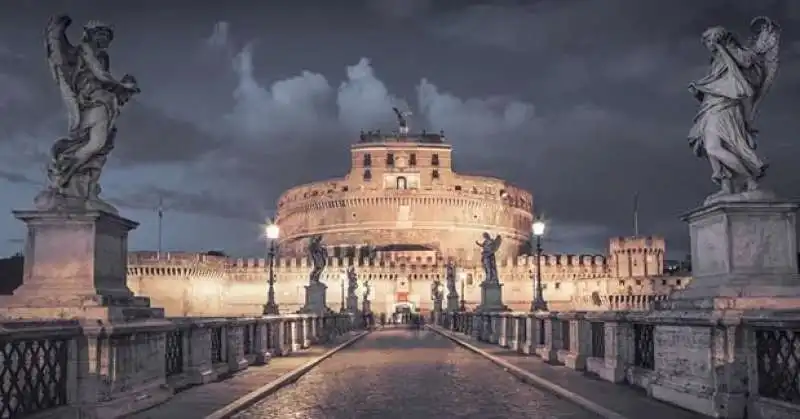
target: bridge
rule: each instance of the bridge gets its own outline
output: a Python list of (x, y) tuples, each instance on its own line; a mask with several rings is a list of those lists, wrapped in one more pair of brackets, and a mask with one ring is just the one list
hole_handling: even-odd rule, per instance
[[(253, 318), (174, 318), (159, 326), (106, 332), (93, 336), (86, 324), (72, 320), (3, 322), (0, 331), (3, 361), (0, 372), (0, 418), (57, 418), (78, 417), (151, 419), (184, 417), (199, 418), (368, 418), (391, 417), (492, 418), (529, 418), (686, 419), (708, 417), (687, 409), (697, 410), (697, 406), (664, 403), (651, 396), (656, 372), (667, 357), (665, 349), (656, 350), (652, 324), (641, 323), (633, 313), (519, 313), (433, 312), (424, 326), (367, 324), (352, 314), (306, 314), (261, 316)], [(781, 324), (758, 321), (746, 326), (759, 347), (757, 365), (748, 379), (760, 383), (749, 401), (751, 417), (791, 418), (798, 409), (797, 364), (791, 352), (769, 352), (778, 341), (797, 351), (798, 341), (785, 341), (796, 323), (785, 319)], [(786, 370), (765, 370), (782, 362)]]

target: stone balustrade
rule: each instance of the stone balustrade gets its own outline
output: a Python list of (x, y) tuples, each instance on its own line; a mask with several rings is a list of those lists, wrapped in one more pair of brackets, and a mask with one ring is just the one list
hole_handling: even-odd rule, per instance
[(35, 321), (5, 321), (0, 323), (0, 417), (19, 418), (34, 415), (37, 419), (70, 417), (103, 418), (117, 417), (167, 400), (176, 390), (213, 381), (252, 365), (266, 364), (273, 356), (286, 356), (314, 344), (326, 342), (353, 329), (356, 322), (351, 314), (297, 314), (250, 318), (170, 318), (150, 328), (146, 322), (137, 323), (135, 327), (98, 325), (75, 320)]
[[(662, 396), (672, 386), (677, 388), (675, 394), (698, 394), (712, 391), (712, 398), (741, 396), (749, 418), (778, 419), (800, 417), (800, 314), (774, 313), (738, 317), (734, 324), (721, 318), (692, 326), (707, 328), (709, 332), (690, 335), (677, 332), (677, 322), (650, 316), (645, 312), (616, 312), (540, 312), (536, 313), (504, 312), (493, 313), (465, 312), (441, 313), (439, 325), (467, 338), (495, 344), (523, 354), (537, 355), (546, 361), (591, 374), (610, 382), (640, 387), (650, 395), (691, 410), (700, 410), (691, 397)], [(702, 388), (691, 388), (697, 380), (688, 379), (702, 376), (715, 377), (711, 381), (727, 383), (715, 389), (714, 382)], [(694, 349), (709, 344), (715, 349), (711, 354)], [(716, 417), (739, 417), (734, 414)], [(712, 342), (691, 342), (704, 339)], [(682, 377), (675, 371), (683, 371)]]

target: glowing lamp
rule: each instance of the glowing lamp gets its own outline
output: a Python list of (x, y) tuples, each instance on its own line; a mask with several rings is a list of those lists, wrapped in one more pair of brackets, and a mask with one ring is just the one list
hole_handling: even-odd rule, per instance
[(279, 236), (279, 227), (278, 225), (274, 223), (270, 223), (266, 228), (266, 235), (268, 239), (273, 240), (277, 239)]
[(536, 220), (532, 225), (533, 234), (536, 236), (541, 236), (544, 234), (545, 230), (545, 224), (544, 222), (540, 220)]

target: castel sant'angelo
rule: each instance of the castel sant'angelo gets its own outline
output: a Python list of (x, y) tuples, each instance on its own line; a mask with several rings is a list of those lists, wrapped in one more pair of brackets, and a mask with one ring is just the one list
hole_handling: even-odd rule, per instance
[[(378, 132), (363, 133), (351, 149), (351, 169), (344, 177), (298, 186), (285, 192), (278, 200), (276, 223), (280, 226), (279, 256), (274, 263), (276, 298), (282, 312), (295, 312), (303, 305), (311, 264), (305, 252), (310, 235), (322, 235), (329, 257), (322, 279), (327, 286), (328, 307), (339, 310), (345, 288), (347, 267), (353, 265), (359, 277), (358, 297), (362, 297), (364, 279), (370, 282), (372, 311), (389, 313), (401, 308), (431, 310), (431, 284), (436, 278), (444, 283), (446, 262), (451, 259), (456, 267), (457, 287), (469, 308), (479, 305), (482, 274), (479, 248), (476, 243), (484, 232), (502, 235), (502, 244), (497, 254), (499, 278), (503, 285), (504, 303), (512, 309), (527, 310), (532, 299), (536, 257), (529, 254), (534, 207), (533, 195), (501, 179), (457, 173), (452, 170), (452, 148), (443, 134), (411, 134), (401, 131), (386, 135)], [(150, 296), (156, 306), (164, 307), (170, 316), (222, 316), (261, 313), (267, 296), (268, 259), (237, 259), (194, 253), (135, 252), (129, 255), (128, 284), (135, 293)], [(544, 255), (541, 262), (544, 296), (552, 308), (604, 309), (645, 303), (686, 285), (688, 278), (663, 276), (665, 243), (662, 239), (650, 237), (610, 238), (608, 255)]]

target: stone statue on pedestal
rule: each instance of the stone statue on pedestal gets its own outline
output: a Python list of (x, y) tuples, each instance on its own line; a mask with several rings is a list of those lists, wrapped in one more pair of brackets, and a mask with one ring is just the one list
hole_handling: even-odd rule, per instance
[(446, 268), (445, 280), (448, 291), (448, 298), (453, 296), (458, 297), (458, 292), (456, 288), (455, 270), (455, 266), (452, 261), (448, 261)]
[(502, 238), (499, 234), (493, 239), (489, 233), (483, 232), (483, 242), (475, 242), (481, 249), (481, 258), (482, 264), (485, 274), (485, 282), (495, 283), (499, 282), (497, 271), (496, 259), (495, 255), (502, 241)]
[(758, 180), (764, 176), (768, 165), (756, 152), (756, 136), (755, 119), (761, 103), (772, 85), (777, 71), (780, 27), (768, 17), (758, 17), (751, 22), (752, 38), (748, 43), (742, 44), (733, 33), (721, 27), (708, 28), (702, 35), (702, 41), (712, 57), (708, 73), (704, 78), (690, 83), (689, 91), (700, 104), (700, 108), (696, 116), (688, 137), (690, 145), (697, 156), (709, 159), (712, 171), (712, 180), (720, 186), (720, 190), (706, 199), (706, 204), (723, 201), (761, 200), (774, 197), (773, 194), (760, 190)]
[(441, 302), (444, 297), (442, 289), (442, 282), (438, 279), (433, 279), (431, 286), (431, 298), (433, 301), (437, 301)]
[(364, 302), (369, 301), (370, 301), (371, 293), (370, 280), (366, 279), (363, 284), (364, 290), (362, 298)]
[(321, 275), (327, 264), (327, 251), (322, 244), (322, 235), (315, 235), (309, 238), (308, 253), (313, 265), (309, 280), (311, 283), (319, 283)]
[(67, 135), (54, 143), (50, 151), (50, 160), (47, 167), (48, 186), (34, 199), (38, 210), (63, 210), (68, 209), (97, 210), (117, 214), (116, 208), (99, 198), (100, 190), (99, 179), (109, 154), (113, 148), (117, 130), (115, 124), (124, 105), (140, 90), (134, 77), (128, 74), (117, 80), (110, 72), (110, 60), (107, 51), (115, 35), (112, 26), (96, 21), (90, 21), (84, 26), (83, 37), (78, 45), (73, 45), (66, 36), (66, 30), (73, 21), (68, 15), (56, 15), (49, 20), (45, 32), (47, 59), (53, 77), (58, 85), (62, 99), (67, 108), (68, 124)]

